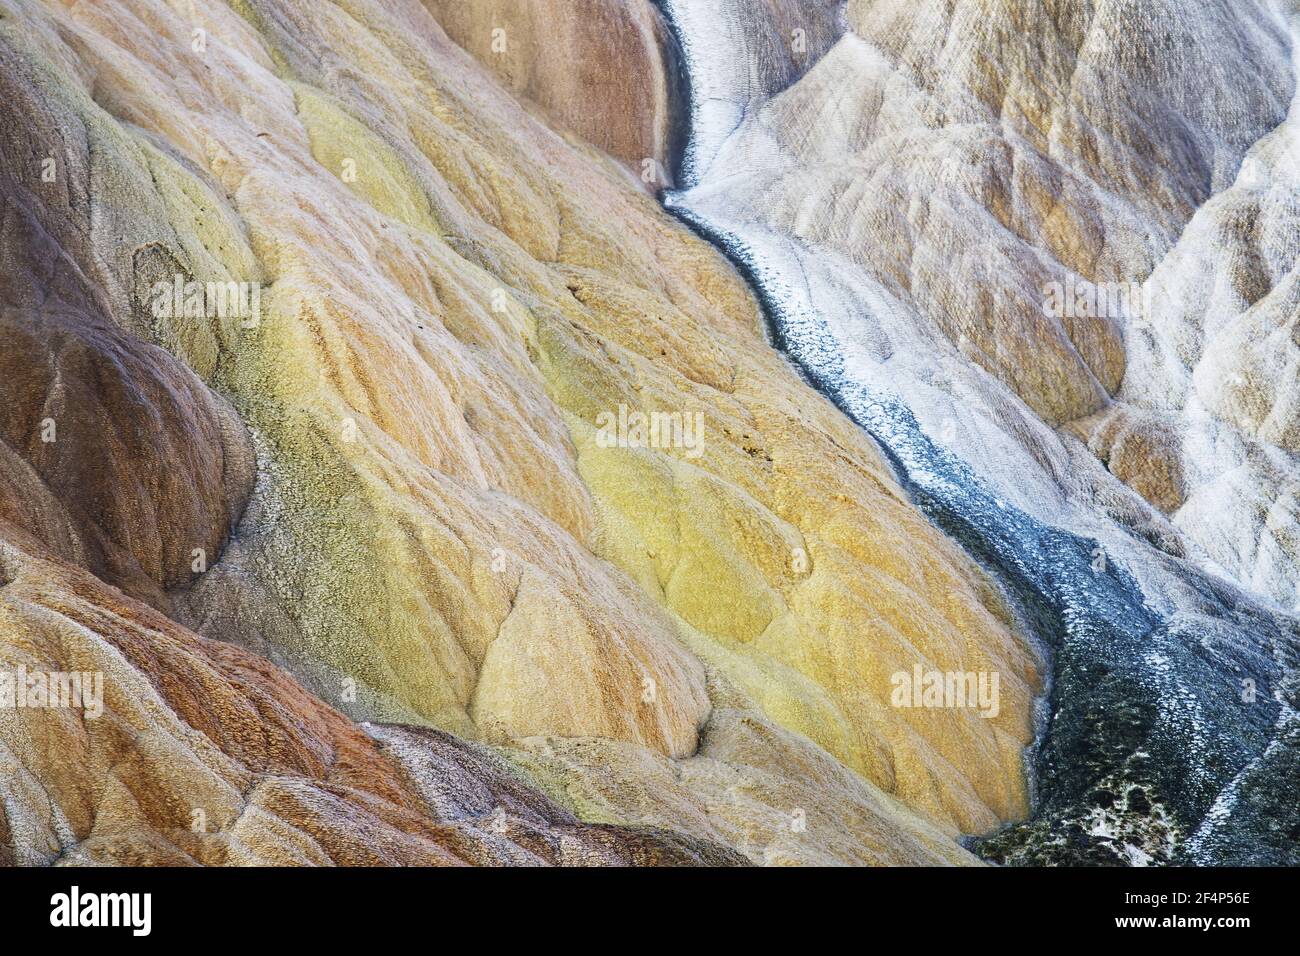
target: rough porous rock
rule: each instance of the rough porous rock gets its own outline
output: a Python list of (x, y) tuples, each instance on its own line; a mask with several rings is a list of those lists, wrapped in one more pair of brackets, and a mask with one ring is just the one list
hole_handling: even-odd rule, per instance
[[(307, 758), (257, 731), (254, 711), (334, 706), (350, 720), (427, 727), (501, 749), (583, 818), (615, 826), (668, 826), (682, 835), (635, 852), (731, 860), (711, 839), (757, 862), (976, 862), (956, 841), (1027, 813), (1023, 750), (1031, 740), (1040, 664), (997, 586), (909, 502), (871, 440), (808, 387), (767, 342), (752, 293), (720, 253), (668, 216), (618, 162), (557, 133), (447, 36), (425, 3), (246, 0), (228, 5), (137, 0), (78, 5), (2, 0), (0, 72), (39, 148), (16, 155), (7, 187), (86, 285), (83, 325), (108, 329), (87, 352), (159, 404), (173, 477), (122, 490), (192, 538), (160, 536), (156, 604), (177, 623), (150, 619), (148, 635), (114, 643), (132, 664), (112, 679), (182, 687), (198, 679), (150, 657), (157, 633), (203, 634), (203, 655), (240, 660), (246, 694), (260, 694), (236, 752), (203, 753), (214, 769), (188, 774), (190, 727), (222, 736), (180, 693), (148, 711), (188, 742), (143, 764), (120, 739), (68, 780), (57, 755), (82, 744), (72, 729), (49, 734), (45, 758), (25, 757), (38, 805), (64, 814), (115, 767), (129, 786), (203, 787), (222, 826), (256, 828), (246, 857), (322, 862), (470, 859), (477, 850), (437, 845), (418, 820), (447, 737), (374, 730), (404, 770), (382, 813), (367, 795), (364, 827), (317, 832), (354, 812), (320, 768), (264, 784), (246, 811), (248, 768)], [(997, 711), (893, 706), (894, 676), (915, 669), (1000, 674)], [(259, 291), (256, 314), (168, 314), (152, 292), (177, 277), (186, 283), (242, 283)], [(130, 853), (233, 861), (174, 831), (200, 797), (183, 790), (164, 816), (140, 810)], [(61, 559), (112, 579), (84, 549), (78, 516), (28, 505), (24, 524)], [(85, 641), (104, 641), (125, 626), (118, 596), (78, 577)], [(608, 442), (609, 423), (639, 414), (676, 416), (678, 440)], [(47, 861), (84, 837), (47, 823), (10, 842), (24, 860)], [(3, 475), (40, 472), (37, 446), (25, 433)], [(205, 569), (190, 580), (169, 563), (213, 542)], [(535, 757), (539, 739), (565, 754), (590, 747), (608, 761)], [(25, 386), (16, 419), (29, 429), (44, 392)], [(18, 284), (55, 286), (40, 264), (15, 264)], [(22, 646), (23, 622), (0, 627), (0, 646)], [(809, 21), (812, 46), (841, 27)], [(47, 318), (29, 347), (49, 350)], [(693, 807), (679, 825), (662, 806)], [(374, 758), (346, 722), (337, 730)], [(127, 357), (148, 354), (151, 379)], [(204, 480), (181, 480), (193, 460)], [(173, 479), (192, 495), (168, 499)]]
[[(54, 152), (32, 137), (24, 122), (32, 118), (19, 110), (0, 122), (0, 189), (5, 201), (0, 227), (0, 341), (0, 516), (26, 528), (63, 556), (89, 568), (105, 580), (165, 610), (170, 605), (164, 592), (196, 577), (196, 555), (203, 565), (216, 561), (251, 492), (255, 473), (252, 442), (228, 402), (209, 390), (191, 368), (164, 349), (140, 339), (114, 322), (102, 292), (88, 280), (84, 234), (90, 230), (89, 208), (60, 207), (60, 215), (50, 213), (52, 189), (41, 182), (41, 162)], [(0, 94), (23, 102), (32, 94), (0, 70)]]

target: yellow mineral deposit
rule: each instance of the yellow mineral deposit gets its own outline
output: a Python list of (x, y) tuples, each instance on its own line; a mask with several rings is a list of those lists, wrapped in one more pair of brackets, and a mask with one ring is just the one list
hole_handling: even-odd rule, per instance
[[(95, 722), (46, 708), (0, 713), (0, 774), (12, 781), (0, 819), (0, 862), (401, 863), (528, 862), (978, 863), (957, 841), (1028, 813), (1025, 761), (1044, 664), (993, 581), (907, 499), (877, 446), (770, 347), (755, 294), (723, 255), (659, 207), (643, 163), (670, 170), (683, 111), (666, 20), (650, 2), (179, 0), (0, 0), (0, 183), (19, 213), (4, 220), (4, 262), (0, 410), (0, 665), (103, 672), (106, 712)], [(752, 198), (764, 217), (863, 264), (1050, 424), (1076, 436), (1189, 537), (1216, 533), (1191, 518), (1211, 476), (1185, 465), (1184, 410), (1209, 408), (1250, 441), (1295, 445), (1291, 393), (1251, 343), (1295, 317), (1275, 260), (1251, 254), (1256, 237), (1224, 234), (1248, 196), (1226, 181), (1231, 144), (1205, 157), (1206, 197), (1166, 188), (1157, 165), (1131, 184), (1124, 215), (1103, 222), (1086, 172), (1114, 169), (1131, 129), (1107, 126), (1113, 103), (1089, 96), (1107, 55), (1090, 56), (1074, 19), (1030, 62), (1004, 37), (1047, 15), (1042, 3), (854, 2), (845, 36), (813, 35), (813, 54), (779, 67), (792, 86), (762, 107), (799, 180)], [(1125, 399), (1125, 339), (1109, 318), (1049, 319), (1038, 291), (1051, 277), (1026, 250), (1032, 236), (1061, 264), (1100, 281), (1136, 269), (1146, 222), (1159, 222), (1173, 248), (1151, 282), (1200, 268), (1208, 247), (1230, 240), (1243, 262), (1215, 356), (1204, 347), (1206, 306), (1155, 314), (1171, 349), (1141, 353), (1141, 372), (1168, 384), (1161, 409)], [(997, 708), (893, 706), (891, 678), (914, 670), (999, 675)], [(169, 283), (253, 284), (257, 313), (159, 308), (150, 290)], [(550, 834), (549, 850), (481, 837), (494, 808)], [(973, 102), (1000, 108), (1007, 140), (952, 118)], [(965, 166), (927, 161), (940, 116), (945, 121)], [(1201, 369), (1216, 361), (1264, 389), (1215, 385)], [(487, 787), (490, 806), (449, 798), (459, 779)], [(846, 126), (831, 116), (846, 90), (866, 104)], [(1276, 203), (1268, 221), (1295, 240), (1294, 207)], [(896, 201), (921, 182), (936, 198), (926, 211)], [(1252, 152), (1264, 178), (1283, 146)], [(1255, 492), (1291, 476), (1261, 469)], [(1267, 590), (1290, 580), (1256, 563)], [(956, 176), (972, 201), (939, 187)], [(980, 258), (1024, 263), (998, 272)]]

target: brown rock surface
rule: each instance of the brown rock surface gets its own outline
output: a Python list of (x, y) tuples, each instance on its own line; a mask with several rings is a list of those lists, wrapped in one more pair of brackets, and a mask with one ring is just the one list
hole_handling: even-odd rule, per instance
[(195, 561), (215, 563), (252, 490), (254, 466), (251, 442), (228, 403), (208, 390), (190, 368), (159, 347), (144, 342), (111, 323), (64, 249), (34, 221), (28, 207), (9, 201), (0, 239), (6, 264), (0, 290), (0, 466), (0, 515), (32, 532), (65, 557), (91, 569), (103, 579), (165, 610), (170, 606), (163, 592), (196, 578)]
[(1174, 514), (1185, 500), (1186, 490), (1181, 468), (1178, 427), (1151, 414), (1143, 414), (1116, 402), (1097, 415), (1070, 424), (1068, 430), (1084, 441), (1113, 474), (1166, 514)]
[(638, 176), (646, 176), (645, 161), (653, 160), (651, 188), (662, 187), (674, 150), (674, 116), (680, 116), (669, 37), (657, 8), (648, 0), (474, 0), (425, 0), (425, 5), (450, 38), (478, 59), (508, 90), (541, 106), (560, 129), (573, 132), (633, 168)]

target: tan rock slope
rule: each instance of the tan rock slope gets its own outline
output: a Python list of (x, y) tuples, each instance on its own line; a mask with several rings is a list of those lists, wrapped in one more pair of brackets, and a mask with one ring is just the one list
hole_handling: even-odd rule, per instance
[(0, 627), (5, 635), (4, 666), (102, 675), (102, 702), (86, 716), (72, 710), (31, 707), (1, 711), (0, 763), (6, 782), (0, 825), (0, 864), (323, 865), (589, 864), (626, 865), (732, 864), (744, 859), (723, 846), (667, 832), (584, 824), (520, 781), (494, 756), (432, 729), (372, 728), (373, 739), (269, 662), (232, 645), (200, 638), (82, 572), (54, 563), (24, 534), (4, 525), (0, 553)]
[[(954, 840), (1026, 813), (1023, 766), (1040, 668), (989, 580), (906, 501), (874, 446), (770, 350), (748, 289), (717, 252), (665, 215), (626, 166), (574, 138), (574, 93), (552, 84), (562, 58), (547, 45), (607, 43), (597, 32), (540, 36), (539, 14), (499, 5), (531, 75), (495, 71), (544, 107), (524, 106), (444, 33), (479, 29), (441, 3), (261, 0), (222, 3), (0, 1), (0, 178), (6, 200), (2, 322), (0, 467), (0, 654), (8, 667), (104, 671), (106, 710), (99, 723), (60, 711), (0, 711), (0, 751), (8, 762), (0, 851), (15, 861), (253, 862), (728, 862), (975, 862)], [(1000, 675), (999, 712), (892, 707), (892, 675), (915, 668)], [(600, 4), (624, 32), (599, 54), (659, 75), (644, 4)], [(600, 144), (625, 160), (664, 141), (660, 103)], [(670, 416), (678, 441), (600, 429), (637, 414)]]
[(486, 66), (507, 90), (542, 107), (557, 129), (570, 132), (628, 164), (643, 181), (655, 188), (663, 186), (679, 144), (676, 140), (683, 108), (672, 44), (661, 14), (649, 0), (474, 0), (427, 0), (425, 5), (448, 37)]

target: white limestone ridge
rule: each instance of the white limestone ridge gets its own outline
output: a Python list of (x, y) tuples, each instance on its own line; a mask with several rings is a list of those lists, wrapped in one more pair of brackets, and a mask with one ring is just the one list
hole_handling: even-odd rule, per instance
[[(800, 77), (775, 58), (745, 62), (778, 18), (786, 24), (840, 19), (809, 3), (787, 3), (782, 16), (754, 16), (753, 3), (736, 0), (668, 1), (692, 64), (695, 145), (686, 158), (688, 188), (669, 203), (744, 241), (775, 280), (805, 291), (820, 330), (853, 380), (899, 394), (931, 437), (953, 450), (1013, 503), (1041, 518), (1109, 539), (1115, 522), (1290, 609), (1300, 598), (1296, 382), (1300, 351), (1290, 334), (1300, 314), (1296, 275), (1300, 186), (1296, 125), (1296, 5), (1165, 0), (1138, 5), (1108, 0), (1059, 7), (1043, 0), (1001, 5), (958, 3), (945, 24), (942, 3), (881, 0), (846, 4), (847, 31)], [(1109, 315), (1055, 318), (1044, 314), (1048, 286), (1072, 280), (1147, 290), (1151, 314), (1136, 314), (1127, 301)], [(1145, 453), (1110, 473), (1085, 441), (1122, 416), (1121, 436)], [(1124, 447), (1103, 449), (1100, 458), (1134, 456)]]
[[(747, 270), (767, 302), (776, 344), (886, 448), (919, 503), (1033, 608), (1034, 628), (1054, 648), (1056, 687), (1034, 819), (984, 843), (988, 856), (1006, 862), (1148, 861), (1259, 862), (1281, 859), (1260, 821), (1280, 813), (1271, 783), (1295, 764), (1296, 713), (1286, 685), (1298, 659), (1294, 609), (1300, 601), (1300, 157), (1297, 100), (1300, 4), (1246, 0), (1003, 0), (852, 0), (831, 19), (846, 30), (803, 75), (744, 61), (761, 32), (820, 12), (796, 2), (758, 19), (742, 0), (673, 0), (664, 4), (682, 40), (692, 83), (694, 145), (683, 162), (685, 188), (665, 201)], [(1142, 741), (1099, 758), (1089, 741), (1111, 735)], [(1267, 710), (1242, 706), (1236, 684), (1262, 687)], [(1108, 845), (1100, 857), (1072, 856), (1060, 847)]]

